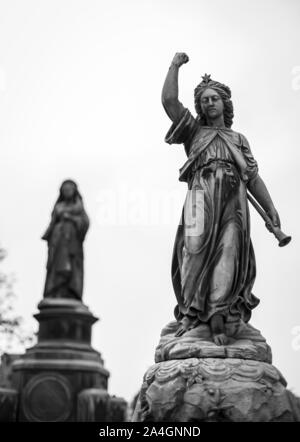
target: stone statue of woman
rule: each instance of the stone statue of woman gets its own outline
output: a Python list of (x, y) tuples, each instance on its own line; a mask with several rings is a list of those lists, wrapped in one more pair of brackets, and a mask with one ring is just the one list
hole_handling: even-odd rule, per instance
[(58, 198), (53, 208), (50, 224), (42, 238), (48, 242), (48, 251), (47, 272), (44, 293), (44, 297), (59, 298), (71, 298), (81, 300), (83, 288), (83, 242), (89, 226), (89, 219), (84, 208), (82, 198), (74, 181), (70, 180), (66, 180), (61, 185)]
[[(172, 266), (172, 279), (177, 301), (175, 316), (180, 325), (175, 335), (179, 336), (203, 323), (209, 324), (214, 342), (218, 345), (227, 345), (226, 324), (236, 320), (249, 321), (252, 309), (258, 305), (259, 300), (251, 293), (256, 274), (255, 258), (250, 236), (250, 225), (247, 188), (268, 215), (273, 225), (280, 227), (280, 219), (267, 189), (258, 172), (258, 167), (245, 136), (231, 129), (233, 118), (233, 107), (229, 87), (211, 79), (209, 75), (205, 75), (195, 90), (195, 106), (197, 114), (196, 118), (178, 101), (178, 69), (189, 60), (185, 53), (177, 53), (174, 57), (168, 72), (162, 92), (162, 102), (167, 114), (173, 123), (164, 140), (170, 144), (183, 142), (188, 159), (180, 171), (180, 180), (188, 183), (188, 192), (174, 247)], [(195, 221), (204, 228), (191, 231), (190, 223), (194, 212), (199, 219)], [(202, 206), (196, 202), (203, 200)]]

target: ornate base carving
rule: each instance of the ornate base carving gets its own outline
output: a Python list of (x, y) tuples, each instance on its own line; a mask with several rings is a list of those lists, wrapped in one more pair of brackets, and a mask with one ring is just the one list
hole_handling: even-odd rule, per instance
[(137, 405), (133, 417), (133, 421), (176, 422), (231, 421), (235, 422), (278, 421), (300, 421), (300, 402), (285, 388), (286, 383), (280, 372), (272, 365), (264, 362), (239, 359), (191, 358), (189, 359), (168, 361), (157, 363), (146, 372)]
[(78, 421), (91, 422), (91, 421), (104, 422), (122, 422), (126, 420), (127, 408), (127, 403), (121, 398), (109, 396), (107, 391), (99, 389), (88, 389), (83, 391), (79, 394), (78, 401)]
[(168, 324), (162, 331), (160, 341), (155, 353), (156, 364), (149, 368), (145, 375), (132, 421), (177, 422), (229, 421), (237, 422), (272, 421), (300, 421), (300, 401), (286, 389), (286, 382), (280, 372), (271, 364), (272, 358), (271, 349), (258, 330), (248, 324), (241, 322), (227, 324), (226, 334), (230, 337), (229, 344), (225, 346), (218, 346), (213, 342), (209, 326), (202, 324), (180, 337), (175, 336), (179, 324), (175, 321)]
[(271, 349), (264, 338), (259, 331), (252, 326), (241, 321), (234, 323), (226, 324), (226, 332), (229, 337), (229, 344), (225, 346), (219, 346), (214, 343), (212, 338), (210, 329), (207, 324), (202, 324), (195, 328), (187, 332), (181, 337), (175, 337), (175, 335), (180, 323), (172, 321), (162, 330), (159, 344), (155, 352), (155, 362), (158, 362), (175, 359), (182, 359), (194, 357), (201, 358), (217, 357), (224, 358), (238, 358), (254, 360), (271, 363), (272, 359)]

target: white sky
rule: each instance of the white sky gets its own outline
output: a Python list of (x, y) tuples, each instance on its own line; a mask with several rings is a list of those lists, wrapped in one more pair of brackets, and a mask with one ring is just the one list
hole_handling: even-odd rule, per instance
[(275, 365), (281, 370), (293, 391), (300, 395), (300, 298), (298, 278), (299, 272), (299, 207), (298, 203), (299, 153), (300, 73), (299, 36), (300, 3), (296, 0), (267, 1), (217, 0), (209, 2), (200, 0), (113, 1), (71, 0), (31, 1), (1, 0), (0, 5), (0, 127), (1, 165), (0, 184), (1, 200), (0, 241), (9, 253), (5, 266), (17, 276), (18, 309), (29, 325), (36, 327), (32, 315), (42, 297), (46, 259), (46, 245), (40, 238), (48, 223), (61, 181), (69, 176), (77, 181), (92, 223), (85, 244), (85, 282), (84, 301), (101, 320), (93, 328), (93, 346), (100, 351), (111, 374), (109, 392), (130, 400), (139, 388), (145, 371), (152, 363), (161, 328), (172, 319), (175, 302), (170, 275), (172, 248), (185, 191), (185, 184), (178, 182), (178, 170), (186, 159), (182, 146), (169, 146), (163, 141), (170, 123), (160, 103), (161, 87), (175, 51), (186, 51), (191, 61), (182, 68), (180, 76), (180, 100), (193, 111), (193, 90), (205, 72), (231, 87), (235, 109), (234, 129), (246, 134), (281, 218), (283, 230), (294, 237), (289, 247), (280, 249), (275, 239), (265, 228), (263, 222), (252, 209), (252, 237), (257, 259), (257, 277), (253, 292), (262, 300), (253, 314), (252, 324), (259, 328), (272, 347)]

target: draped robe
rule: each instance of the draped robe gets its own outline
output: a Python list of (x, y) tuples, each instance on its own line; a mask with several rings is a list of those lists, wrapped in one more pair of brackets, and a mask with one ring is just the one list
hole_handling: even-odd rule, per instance
[[(57, 202), (53, 210), (50, 224), (42, 238), (48, 241), (48, 250), (47, 273), (44, 291), (44, 297), (66, 297), (81, 300), (83, 289), (83, 242), (89, 226), (89, 220), (81, 201), (78, 197), (77, 200), (69, 204), (63, 201)], [(69, 219), (64, 219), (64, 212), (70, 215)]]
[[(172, 262), (172, 280), (177, 302), (174, 315), (178, 321), (185, 316), (207, 323), (214, 314), (221, 314), (226, 321), (242, 319), (247, 323), (251, 316), (251, 310), (258, 305), (259, 301), (252, 293), (256, 272), (255, 257), (250, 237), (250, 222), (246, 183), (258, 173), (257, 163), (253, 157), (247, 139), (241, 134), (227, 128), (215, 128), (207, 126), (201, 126), (188, 110), (184, 109), (181, 118), (172, 125), (166, 136), (165, 141), (170, 144), (184, 144), (188, 159), (180, 171), (179, 181), (188, 182), (188, 190), (175, 240)], [(246, 169), (241, 173), (231, 150), (236, 149), (246, 162)]]

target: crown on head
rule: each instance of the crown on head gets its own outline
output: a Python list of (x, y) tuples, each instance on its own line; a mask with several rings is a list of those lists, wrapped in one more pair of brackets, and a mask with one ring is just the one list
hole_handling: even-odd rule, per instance
[(211, 75), (210, 74), (206, 74), (206, 72), (204, 76), (202, 76), (202, 81), (203, 79), (202, 83), (206, 83), (207, 85), (211, 80), (212, 82), (211, 77)]
[(202, 75), (202, 80), (200, 84), (196, 87), (195, 92), (195, 97), (197, 97), (207, 88), (211, 88), (224, 93), (222, 94), (226, 94), (226, 95), (229, 100), (231, 97), (231, 92), (229, 87), (224, 84), (218, 82), (211, 79), (211, 75), (207, 74), (206, 73), (203, 77)]

